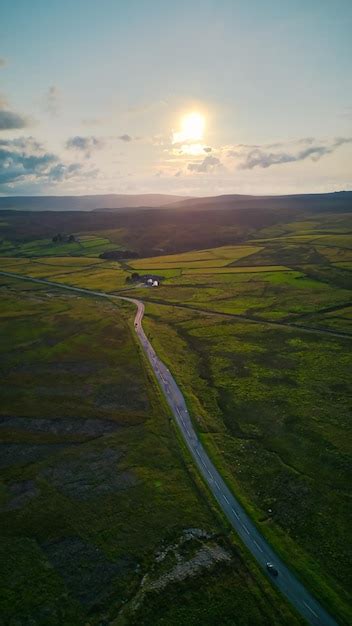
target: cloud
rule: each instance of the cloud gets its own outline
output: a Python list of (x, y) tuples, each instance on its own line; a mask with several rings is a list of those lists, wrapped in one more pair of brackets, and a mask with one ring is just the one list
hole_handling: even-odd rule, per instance
[(3, 108), (0, 112), (0, 131), (3, 130), (21, 129), (29, 125), (29, 122), (27, 118), (19, 114)]
[(29, 150), (25, 150), (17, 144), (11, 145), (9, 141), (6, 145), (0, 145), (0, 184), (12, 182), (18, 179), (27, 178), (31, 176), (39, 177), (45, 175), (52, 164), (57, 161), (57, 157), (53, 154), (49, 153), (36, 154)]
[(187, 170), (200, 173), (205, 173), (213, 170), (218, 167), (221, 167), (221, 161), (217, 157), (211, 156), (206, 156), (204, 160), (198, 163), (188, 163)]
[(301, 139), (300, 139), (296, 141), (296, 143), (301, 144), (306, 144), (311, 145), (316, 141), (314, 137), (306, 137)]
[(122, 141), (127, 142), (131, 142), (133, 138), (129, 135), (128, 134), (124, 134), (117, 137)]
[(24, 137), (12, 140), (0, 140), (0, 185), (6, 185), (10, 183), (27, 182), (40, 182), (53, 183), (65, 180), (81, 173), (82, 165), (78, 163), (65, 164), (60, 160), (58, 156), (45, 150), (43, 146), (32, 137)]
[(12, 111), (9, 108), (8, 101), (4, 95), (0, 94), (0, 130), (7, 130), (20, 129), (25, 127), (29, 125), (29, 119), (22, 115)]
[(49, 170), (48, 175), (51, 180), (56, 182), (60, 182), (67, 179), (72, 177), (82, 170), (82, 165), (79, 163), (74, 163), (67, 165), (63, 163), (58, 163)]
[(0, 57), (0, 68), (4, 67), (7, 64), (6, 59), (5, 59), (2, 57)]
[(347, 138), (341, 137), (337, 137), (339, 138), (335, 138), (334, 146), (337, 147), (341, 146), (342, 145), (352, 143), (352, 137), (345, 137)]
[(81, 136), (76, 136), (67, 140), (66, 145), (66, 149), (73, 149), (79, 151), (84, 152), (86, 158), (90, 158), (93, 151), (97, 149), (101, 149), (104, 145), (104, 141), (94, 136), (89, 136), (85, 137)]
[(348, 137), (339, 137), (332, 142), (325, 145), (309, 145), (316, 141), (312, 138), (306, 138), (298, 141), (295, 143), (305, 143), (309, 146), (295, 153), (287, 151), (272, 152), (259, 148), (249, 150), (246, 154), (238, 151), (229, 151), (227, 156), (245, 158), (238, 166), (238, 169), (246, 170), (250, 170), (256, 167), (267, 168), (276, 165), (301, 161), (305, 160), (309, 158), (313, 161), (316, 162), (325, 156), (333, 153), (340, 145), (351, 143), (352, 138)]
[(58, 116), (60, 111), (61, 103), (61, 95), (60, 91), (56, 85), (50, 86), (45, 98), (46, 102), (45, 109), (48, 113), (54, 117)]
[(39, 153), (43, 152), (44, 149), (42, 144), (40, 143), (31, 136), (27, 137), (21, 137), (14, 139), (10, 139), (6, 140), (4, 139), (0, 139), (0, 148), (3, 147), (10, 148), (14, 148), (25, 151), (32, 154)]

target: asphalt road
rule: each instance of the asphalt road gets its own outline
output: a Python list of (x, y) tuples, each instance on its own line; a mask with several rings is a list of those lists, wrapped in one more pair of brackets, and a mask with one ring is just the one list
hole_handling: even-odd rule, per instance
[[(142, 323), (144, 312), (144, 304), (137, 299), (121, 296), (115, 296), (102, 292), (90, 290), (7, 272), (0, 272), (3, 275), (57, 287), (85, 294), (114, 299), (120, 299), (128, 301), (136, 305), (137, 311), (134, 322), (136, 333), (170, 407), (186, 444), (198, 468), (224, 513), (235, 530), (270, 580), (277, 587), (309, 624), (324, 626), (337, 626), (337, 622), (333, 619), (298, 580), (270, 546), (258, 530), (225, 483), (200, 442), (191, 421), (184, 398), (170, 371), (158, 357), (143, 330)], [(279, 572), (278, 576), (274, 577), (267, 572), (266, 566), (267, 562), (271, 562)]]

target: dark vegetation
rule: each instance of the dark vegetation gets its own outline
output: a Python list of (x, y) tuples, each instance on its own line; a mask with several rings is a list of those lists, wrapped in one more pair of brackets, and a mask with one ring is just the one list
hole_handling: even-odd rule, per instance
[(74, 235), (67, 235), (60, 233), (57, 234), (52, 237), (52, 242), (55, 243), (72, 243), (76, 241)]
[[(108, 237), (111, 242), (121, 244), (128, 249), (145, 256), (198, 249), (242, 242), (262, 229), (275, 226), (277, 232), (285, 232), (285, 224), (295, 221), (310, 220), (322, 220), (322, 230), (336, 230), (340, 221), (346, 220), (346, 213), (352, 210), (352, 192), (306, 196), (292, 196), (268, 198), (225, 196), (217, 198), (193, 199), (182, 202), (179, 208), (168, 207), (161, 209), (125, 210), (117, 213), (100, 211), (83, 212), (67, 211), (42, 212), (1, 211), (1, 234), (6, 239), (21, 241), (46, 237), (52, 238), (57, 232), (92, 233)], [(5, 207), (7, 200), (16, 204), (17, 199), (0, 199)], [(37, 203), (43, 202), (39, 197)]]
[[(51, 626), (76, 626), (110, 624), (182, 624), (214, 624), (214, 610), (221, 623), (231, 623), (235, 614), (236, 624), (296, 624), (300, 623), (241, 549), (229, 536), (227, 527), (209, 506), (207, 496), (187, 457), (183, 456), (165, 405), (130, 330), (132, 309), (127, 305), (116, 306), (104, 300), (92, 300), (48, 289), (45, 285), (35, 285), (1, 277), (1, 365), (2, 395), (0, 424), (1, 444), (0, 552), (1, 618), (4, 624)], [(175, 558), (182, 563), (182, 577), (174, 573)], [(195, 589), (204, 587), (208, 592), (202, 597)], [(209, 612), (209, 599), (213, 604), (213, 612)]]
[[(222, 473), (263, 532), (303, 580), (343, 625), (351, 622), (349, 568), (351, 456), (348, 410), (351, 335), (352, 331), (350, 194), (331, 194), (308, 198), (274, 199), (271, 206), (251, 207), (249, 197), (229, 199), (188, 200), (182, 208), (125, 212), (49, 213), (1, 212), (0, 264), (4, 270), (109, 292), (124, 290), (147, 301), (145, 327), (158, 353), (174, 373), (183, 390), (199, 433)], [(297, 622), (239, 546), (229, 543), (226, 527), (208, 508), (208, 498), (184, 454), (152, 377), (130, 334), (131, 308), (54, 293), (46, 286), (21, 283), (0, 277), (2, 326), (2, 473), (4, 482), (1, 504), (3, 611), (9, 623), (67, 624), (171, 624), (288, 624)], [(209, 568), (181, 579), (173, 578), (176, 561), (192, 569), (203, 550), (212, 555)], [(135, 284), (145, 277), (165, 278), (159, 289), (138, 291)], [(135, 253), (135, 258), (98, 257), (117, 248)], [(76, 242), (52, 243), (52, 237), (59, 233), (74, 233)], [(206, 536), (184, 540), (188, 528), (200, 528)], [(164, 587), (164, 575), (173, 581)]]
[(104, 252), (98, 256), (102, 259), (114, 260), (135, 259), (139, 257), (139, 254), (135, 252), (128, 250), (112, 250)]

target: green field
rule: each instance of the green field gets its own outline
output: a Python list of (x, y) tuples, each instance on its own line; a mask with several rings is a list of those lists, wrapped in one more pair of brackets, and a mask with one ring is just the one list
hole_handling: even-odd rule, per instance
[[(297, 624), (301, 623), (277, 595), (252, 561), (232, 536), (222, 518), (212, 509), (206, 492), (182, 448), (164, 403), (133, 336), (130, 323), (132, 311), (129, 305), (118, 305), (99, 299), (89, 299), (32, 284), (1, 277), (1, 334), (2, 356), (1, 455), (0, 544), (1, 614), (5, 624), (37, 624), (41, 626), (76, 626), (101, 623), (213, 625), (218, 619), (223, 624), (254, 624)], [(183, 577), (176, 576), (175, 563), (182, 563), (185, 573)], [(201, 565), (205, 554), (207, 565)]]
[(350, 385), (349, 374), (352, 364), (349, 341), (329, 336), (323, 337), (287, 328), (278, 329), (259, 324), (253, 324), (170, 306), (148, 304), (145, 326), (156, 349), (174, 373), (187, 399), (196, 426), (206, 446), (234, 490), (263, 532), (304, 580), (341, 618), (341, 623), (348, 623), (348, 593), (351, 585), (348, 548), (350, 535), (350, 470), (351, 440), (349, 412), (347, 399)]
[(260, 247), (252, 246), (228, 246), (205, 250), (194, 251), (176, 255), (171, 255), (137, 260), (131, 261), (130, 266), (136, 269), (146, 268), (154, 270), (164, 268), (192, 269), (193, 268), (214, 268), (226, 266), (233, 261), (239, 259), (248, 257), (261, 249)]
[(171, 265), (180, 269), (180, 274), (163, 283), (157, 291), (153, 291), (152, 299), (161, 303), (179, 304), (204, 310), (242, 316), (252, 319), (280, 322), (296, 321), (329, 309), (339, 309), (351, 303), (351, 275), (348, 263), (352, 258), (352, 237), (344, 232), (326, 235), (299, 235), (299, 228), (304, 228), (305, 222), (296, 224), (297, 234), (284, 235), (269, 239), (256, 241), (261, 245), (256, 247), (236, 246), (198, 251), (176, 255), (161, 256), (154, 259), (142, 259), (133, 262), (133, 267), (138, 267), (140, 272), (158, 268), (160, 274)]
[(55, 243), (50, 239), (42, 239), (26, 242), (12, 242), (4, 239), (0, 244), (0, 256), (31, 257), (62, 256), (72, 255), (94, 257), (96, 257), (103, 252), (110, 250), (116, 249), (120, 246), (111, 243), (108, 238), (86, 235), (79, 235), (76, 242), (68, 243), (64, 242), (60, 243)]
[(151, 296), (140, 290), (136, 292), (142, 297), (151, 298), (156, 302), (185, 305), (215, 312), (246, 316), (249, 318), (275, 321), (280, 320), (295, 320), (299, 315), (318, 311), (324, 307), (339, 306), (344, 305), (351, 301), (351, 294), (349, 290), (333, 286), (309, 276), (301, 271), (287, 270), (286, 271), (264, 272), (223, 273), (208, 274), (204, 271), (199, 274), (186, 274), (163, 283), (158, 290), (154, 290)]
[[(44, 626), (46, 622), (38, 607), (43, 604), (54, 616), (52, 624), (88, 624), (95, 626), (104, 615), (114, 626), (139, 625), (296, 623), (287, 606), (278, 599), (221, 519), (209, 506), (209, 499), (168, 418), (167, 410), (130, 332), (132, 308), (60, 293), (43, 286), (1, 278), (4, 390), (1, 414), (12, 421), (2, 432), (4, 444), (19, 455), (20, 462), (4, 468), (2, 527), (5, 538), (5, 615), (22, 619), (34, 613)], [(111, 245), (112, 231), (81, 234), (79, 244), (61, 244), (59, 253), (50, 240), (2, 242), (0, 265), (3, 270), (100, 291), (137, 296), (147, 303), (144, 325), (155, 348), (175, 376), (186, 397), (197, 430), (225, 479), (263, 532), (297, 574), (343, 624), (351, 623), (349, 554), (351, 448), (348, 409), (352, 307), (351, 286), (352, 245), (346, 218), (327, 215), (320, 220), (311, 219), (266, 226), (251, 232), (246, 241), (185, 252), (116, 262), (97, 258), (105, 246), (119, 248), (127, 232), (119, 230), (119, 242)], [(62, 490), (62, 465), (75, 469), (85, 485), (86, 465), (98, 463), (99, 481), (93, 483), (93, 492), (111, 473), (96, 458), (118, 459), (113, 467), (127, 479), (127, 488), (85, 501)], [(208, 570), (164, 586), (160, 581), (186, 553), (190, 561), (203, 549), (223, 556)], [(165, 278), (157, 289), (133, 287), (125, 279), (135, 272), (159, 274)], [(76, 433), (75, 420), (98, 420), (99, 436), (91, 436), (86, 428)], [(101, 576), (103, 584), (87, 601), (82, 590)], [(86, 576), (81, 584), (74, 569), (66, 571), (62, 560), (71, 559)], [(28, 575), (33, 583), (16, 604), (14, 596)], [(205, 530), (212, 535), (184, 539), (187, 527)], [(109, 421), (119, 429), (101, 433), (99, 427)], [(47, 425), (49, 420), (64, 424), (58, 432)], [(136, 230), (136, 242), (153, 235)], [(40, 418), (45, 420), (45, 433), (37, 429)], [(159, 550), (166, 551), (165, 560), (156, 558)], [(100, 551), (94, 562), (91, 546)], [(25, 432), (18, 421), (29, 421)]]

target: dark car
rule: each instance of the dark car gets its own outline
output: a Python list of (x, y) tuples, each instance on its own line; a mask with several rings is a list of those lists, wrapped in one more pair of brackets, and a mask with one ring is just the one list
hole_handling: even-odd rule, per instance
[(266, 563), (266, 567), (268, 571), (272, 576), (277, 577), (278, 575), (278, 571), (272, 563), (268, 562)]

